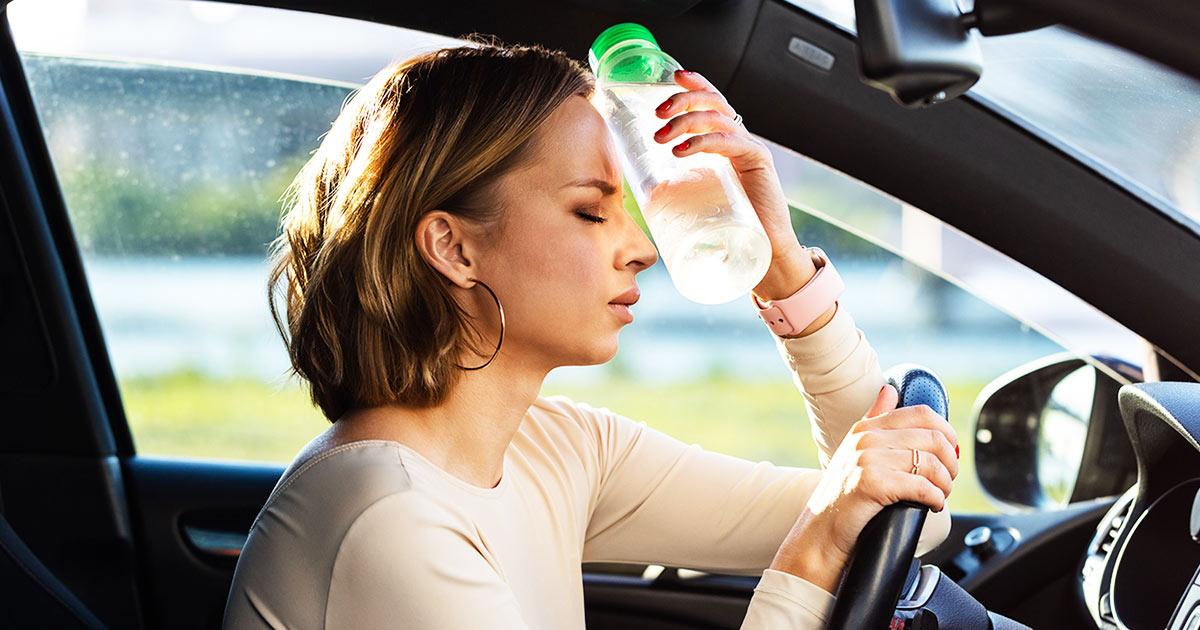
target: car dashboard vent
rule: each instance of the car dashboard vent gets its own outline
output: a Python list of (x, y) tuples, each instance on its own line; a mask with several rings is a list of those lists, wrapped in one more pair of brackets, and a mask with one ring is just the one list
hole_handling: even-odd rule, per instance
[(1086, 581), (1089, 575), (1089, 566), (1097, 561), (1097, 570), (1103, 567), (1111, 554), (1122, 530), (1129, 518), (1136, 494), (1132, 489), (1127, 492), (1116, 502), (1102, 520), (1088, 549), (1088, 555), (1083, 568), (1083, 576)]
[(1109, 559), (1123, 530), (1128, 524), (1138, 488), (1135, 486), (1124, 493), (1113, 505), (1101, 520), (1089, 547), (1081, 569), (1081, 586), (1084, 599), (1094, 620), (1099, 624), (1103, 621), (1112, 624), (1111, 598), (1105, 586), (1107, 579), (1105, 573), (1109, 563)]

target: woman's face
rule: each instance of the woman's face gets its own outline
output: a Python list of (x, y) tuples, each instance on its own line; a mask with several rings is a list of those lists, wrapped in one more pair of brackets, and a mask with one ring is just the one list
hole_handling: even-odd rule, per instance
[[(618, 333), (628, 321), (611, 302), (636, 285), (635, 275), (654, 264), (658, 256), (653, 244), (623, 207), (621, 173), (616, 150), (602, 117), (587, 99), (576, 95), (555, 110), (536, 133), (530, 159), (505, 175), (499, 186), (506, 205), (506, 226), (498, 240), (487, 248), (482, 268), (505, 308), (506, 325), (502, 354), (520, 353), (520, 360), (548, 369), (561, 365), (591, 365), (606, 362), (616, 354)], [(485, 306), (495, 309), (486, 291), (479, 290)], [(583, 215), (599, 216), (604, 222), (595, 222)]]

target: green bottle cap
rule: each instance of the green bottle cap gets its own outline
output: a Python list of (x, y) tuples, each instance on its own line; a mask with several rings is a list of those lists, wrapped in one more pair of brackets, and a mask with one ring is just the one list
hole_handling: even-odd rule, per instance
[(636, 46), (662, 51), (657, 42), (647, 28), (637, 23), (626, 22), (613, 25), (601, 32), (594, 41), (589, 52), (589, 64), (594, 74), (597, 72), (600, 61), (608, 51), (615, 47)]

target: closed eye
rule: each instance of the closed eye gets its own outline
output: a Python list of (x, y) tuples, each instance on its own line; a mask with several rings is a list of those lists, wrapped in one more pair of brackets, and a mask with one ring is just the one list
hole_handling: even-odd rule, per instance
[[(588, 221), (595, 223), (603, 223), (607, 221), (607, 219), (603, 217), (588, 213), (584, 211), (585, 209), (575, 210), (575, 214)], [(596, 207), (591, 207), (589, 209), (593, 209)]]

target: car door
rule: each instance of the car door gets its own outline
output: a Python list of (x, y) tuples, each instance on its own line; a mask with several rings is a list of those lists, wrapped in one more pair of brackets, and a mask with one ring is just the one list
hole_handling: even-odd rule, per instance
[[(53, 422), (28, 422), (6, 440), (5, 513), (42, 559), (111, 624), (201, 628), (218, 624), (238, 551), (257, 511), (295, 451), (325, 426), (296, 381), (286, 378), (286, 354), (266, 312), (264, 246), (276, 234), (280, 193), (332, 121), (349, 92), (394, 55), (452, 42), (441, 36), (322, 15), (197, 2), (166, 5), (97, 5), (82, 15), (32, 10), (20, 0), (9, 6), (16, 46), (6, 50), (5, 93), (29, 93), (23, 110), (9, 102), (28, 173), (7, 161), (5, 188), (16, 236), (5, 269), (23, 269), (31, 322), (62, 320), (44, 333), (6, 333), (60, 371), (59, 385), (21, 398), (18, 418), (53, 418)], [(1088, 345), (1042, 333), (1047, 314), (997, 306), (987, 281), (946, 269), (996, 273), (1067, 318), (1063, 331), (1094, 327), (1106, 347), (1137, 362), (1145, 340), (1046, 279), (922, 211), (773, 144), (779, 170), (794, 203), (793, 222), (804, 243), (819, 244), (837, 259), (851, 289), (843, 299), (887, 365), (912, 360), (933, 367), (952, 388), (952, 420), (961, 433), (970, 432), (971, 403), (989, 381), (1028, 361), (1063, 351), (1090, 358)], [(748, 302), (706, 308), (681, 301), (660, 266), (644, 274), (642, 312), (610, 365), (555, 371), (544, 390), (604, 404), (706, 448), (792, 465), (816, 465), (802, 399)], [(585, 566), (587, 613), (590, 627), (737, 627), (756, 581), (753, 577), (708, 575), (651, 565)], [(962, 527), (996, 521), (998, 509), (967, 471), (952, 502), (962, 516), (942, 558), (961, 552)], [(773, 4), (792, 25), (827, 29), (801, 12)], [(730, 88), (731, 101), (755, 107), (744, 78)], [(55, 42), (50, 24), (89, 35), (72, 43)], [(765, 57), (739, 71), (746, 78), (772, 67)], [(1042, 619), (1052, 607), (1034, 602), (1025, 618)], [(36, 361), (13, 377), (37, 384)], [(254, 49), (245, 32), (277, 33)], [(1042, 598), (1068, 587), (1047, 578)], [(1009, 599), (1028, 603), (1032, 595), (1022, 591)]]
[[(23, 377), (31, 384), (52, 380), (53, 362), (84, 372), (61, 405), (71, 411), (32, 413), (55, 398), (49, 392), (31, 398), (26, 413), (14, 406), (15, 417), (53, 418), (40, 441), (27, 434), (10, 435), (8, 450), (53, 450), (46, 462), (18, 464), (34, 478), (4, 480), (6, 515), (31, 547), (101, 618), (115, 626), (210, 627), (219, 623), (235, 560), (250, 523), (295, 451), (325, 426), (298, 386), (283, 374), (287, 361), (265, 310), (265, 243), (276, 233), (282, 189), (334, 117), (353, 85), (343, 77), (364, 77), (399, 52), (395, 29), (310, 14), (290, 31), (297, 54), (279, 63), (270, 47), (238, 51), (239, 59), (223, 59), (242, 29), (278, 25), (289, 12), (261, 11), (254, 20), (223, 21), (223, 8), (209, 5), (57, 6), (8, 6), (20, 52), (12, 49), (5, 78), (31, 98), (20, 128), (42, 168), (39, 193), (56, 206), (26, 210), (49, 223), (53, 241), (34, 251), (30, 235), (20, 234), (22, 248), (6, 248), (13, 269), (46, 261), (65, 265), (61, 305), (41, 299), (42, 312), (61, 313), (84, 347), (63, 358), (66, 335), (51, 331), (47, 348), (23, 341), (22, 355), (44, 357), (48, 365), (30, 364)], [(301, 37), (334, 37), (342, 55), (334, 69), (320, 47), (297, 48)], [(134, 40), (148, 27), (176, 39), (160, 47)], [(399, 40), (414, 48), (442, 39), (430, 35)], [(69, 49), (83, 36), (90, 38), (86, 52)], [(44, 276), (30, 275), (30, 286), (44, 285)], [(69, 494), (57, 487), (75, 483)]]

